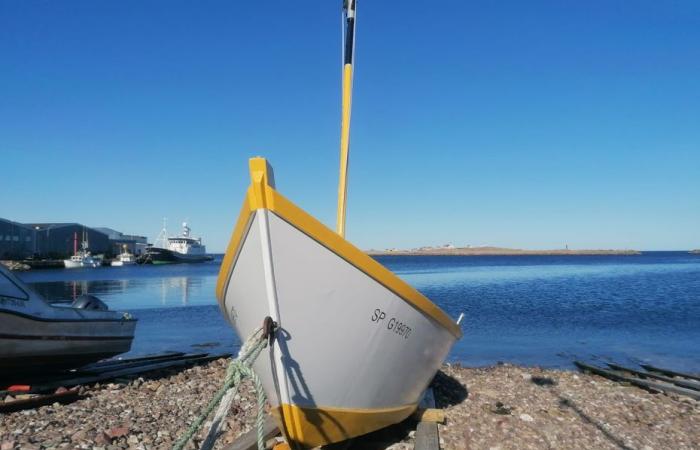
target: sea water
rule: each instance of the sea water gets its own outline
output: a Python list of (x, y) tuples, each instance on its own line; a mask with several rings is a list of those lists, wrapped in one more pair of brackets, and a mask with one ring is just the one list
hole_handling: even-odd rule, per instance
[[(573, 360), (615, 361), (627, 364), (645, 362), (678, 370), (700, 371), (700, 256), (681, 252), (646, 252), (640, 255), (602, 256), (386, 256), (376, 258), (436, 303), (454, 318), (465, 313), (462, 325), (464, 336), (453, 348), (448, 360), (469, 365), (487, 365), (502, 362), (569, 368)], [(128, 311), (139, 320), (131, 354), (136, 355), (165, 351), (214, 352), (236, 351), (239, 341), (220, 313), (214, 294), (221, 257), (210, 263), (162, 266), (135, 266), (88, 269), (30, 271), (18, 274), (51, 302), (68, 302), (82, 293), (97, 295), (113, 309)]]

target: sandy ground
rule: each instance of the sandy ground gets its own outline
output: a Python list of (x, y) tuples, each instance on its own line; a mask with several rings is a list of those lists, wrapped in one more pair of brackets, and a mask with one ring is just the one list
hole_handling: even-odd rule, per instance
[[(446, 411), (446, 424), (439, 427), (442, 449), (576, 449), (585, 448), (608, 449), (700, 449), (700, 402), (691, 399), (650, 393), (635, 387), (621, 385), (596, 376), (575, 372), (502, 365), (486, 368), (467, 368), (445, 365), (434, 381), (436, 400)], [(170, 449), (177, 438), (195, 418), (220, 385), (228, 360), (222, 360), (176, 372), (162, 372), (145, 377), (83, 388), (84, 398), (67, 405), (56, 404), (35, 409), (0, 415), (0, 450), (25, 449)], [(250, 383), (242, 386), (225, 423), (216, 448), (223, 448), (237, 436), (251, 428), (255, 414), (254, 396)], [(334, 448), (353, 449), (412, 449), (415, 423), (409, 420), (403, 423)], [(201, 443), (205, 429), (190, 448)]]

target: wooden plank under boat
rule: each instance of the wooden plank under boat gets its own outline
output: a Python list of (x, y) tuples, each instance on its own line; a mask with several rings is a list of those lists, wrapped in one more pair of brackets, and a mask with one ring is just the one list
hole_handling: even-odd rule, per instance
[(263, 157), (250, 160), (251, 183), (223, 261), (217, 284), (217, 296), (221, 310), (243, 340), (255, 330), (268, 315), (280, 326), (268, 354), (264, 352), (254, 365), (280, 421), (281, 428), (290, 442), (303, 449), (347, 439), (402, 421), (415, 410), (422, 394), (454, 343), (462, 334), (458, 325), (433, 303), (383, 266), (295, 205), (275, 190), (272, 170)]

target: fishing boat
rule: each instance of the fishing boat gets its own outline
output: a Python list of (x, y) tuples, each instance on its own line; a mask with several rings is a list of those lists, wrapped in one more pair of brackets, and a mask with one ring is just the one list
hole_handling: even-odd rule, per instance
[(132, 265), (136, 264), (136, 257), (132, 253), (128, 252), (126, 244), (124, 245), (122, 253), (121, 253), (111, 262), (111, 266), (118, 267)]
[(83, 233), (80, 250), (78, 250), (77, 237), (77, 233), (74, 233), (74, 254), (70, 258), (63, 261), (65, 268), (70, 268), (97, 267), (101, 265), (101, 261), (99, 259), (92, 256), (89, 250), (89, 245), (87, 237), (87, 233), (84, 230)]
[(341, 155), (337, 228), (333, 231), (277, 191), (272, 168), (264, 158), (256, 157), (249, 161), (251, 184), (247, 191), (217, 279), (216, 294), (221, 311), (242, 340), (246, 340), (268, 316), (277, 326), (268, 349), (253, 364), (287, 440), (293, 448), (309, 448), (345, 440), (400, 422), (414, 412), (426, 388), (454, 344), (462, 335), (459, 324), (422, 294), (344, 238), (354, 31), (355, 2), (350, 0), (344, 5), (345, 45), (341, 139)]
[(159, 264), (188, 263), (196, 263), (205, 262), (213, 260), (213, 256), (206, 254), (206, 246), (202, 244), (202, 237), (197, 238), (191, 237), (191, 229), (186, 222), (183, 222), (180, 236), (169, 237), (165, 223), (160, 233), (153, 246), (147, 248), (142, 259), (142, 263)]
[(72, 368), (129, 351), (134, 337), (136, 321), (126, 313), (109, 310), (105, 304), (95, 297), (88, 295), (79, 296), (69, 307), (51, 305), (46, 300), (0, 265), (0, 378), (4, 379), (19, 372), (45, 371), (53, 369)]

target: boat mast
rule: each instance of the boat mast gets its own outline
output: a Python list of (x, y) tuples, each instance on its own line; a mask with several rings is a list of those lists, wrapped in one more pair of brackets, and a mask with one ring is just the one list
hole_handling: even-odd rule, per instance
[(347, 193), (347, 176), (349, 157), (349, 141), (351, 110), (353, 71), (353, 57), (355, 41), (355, 16), (356, 0), (344, 0), (343, 5), (344, 48), (343, 53), (342, 109), (340, 155), (340, 170), (338, 194), (337, 226), (336, 231), (343, 238), (345, 234), (346, 199)]
[(157, 237), (153, 244), (153, 247), (168, 249), (168, 245), (167, 218), (163, 218), (163, 227)]

